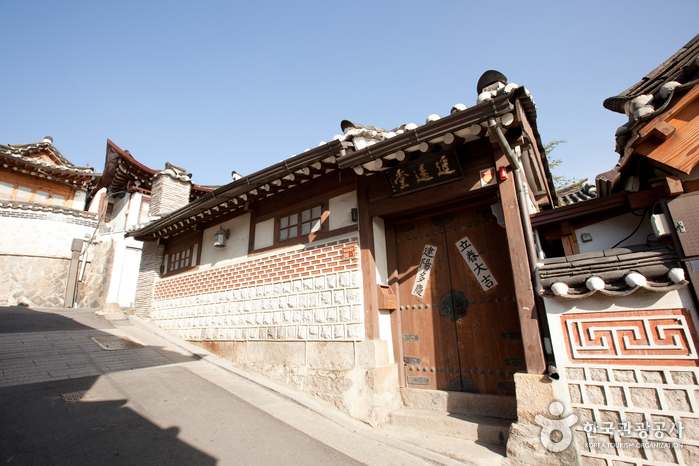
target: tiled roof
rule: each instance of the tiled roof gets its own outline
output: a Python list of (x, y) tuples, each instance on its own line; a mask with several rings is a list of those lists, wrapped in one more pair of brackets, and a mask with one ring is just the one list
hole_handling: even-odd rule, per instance
[(629, 105), (630, 101), (642, 96), (653, 96), (652, 102), (645, 103), (656, 109), (665, 101), (674, 88), (699, 79), (699, 64), (696, 59), (699, 54), (699, 34), (667, 60), (647, 75), (640, 81), (618, 95), (605, 100), (603, 104), (605, 108), (620, 113), (626, 113), (628, 117), (633, 117), (632, 109), (638, 111), (641, 107)]
[(542, 260), (538, 272), (542, 288), (541, 294), (546, 297), (559, 297), (577, 299), (585, 298), (598, 293), (609, 296), (625, 296), (640, 290), (659, 292), (667, 292), (684, 286), (688, 283), (685, 279), (684, 272), (675, 253), (662, 247), (652, 248), (646, 244), (624, 248), (617, 248), (603, 251), (580, 254), (564, 257), (550, 258)]
[[(100, 188), (107, 187), (112, 192), (128, 189), (137, 189), (142, 192), (150, 192), (152, 188), (152, 179), (159, 172), (148, 167), (136, 160), (127, 150), (123, 150), (110, 140), (108, 138), (104, 169), (104, 173), (100, 181), (91, 194), (91, 198)], [(193, 184), (192, 189), (191, 198), (195, 199), (208, 192), (214, 191), (215, 187)]]
[[(14, 145), (0, 145), (0, 166), (5, 169), (58, 181), (71, 183), (77, 187), (85, 187), (90, 185), (102, 175), (96, 172), (90, 167), (77, 167), (63, 157), (47, 137), (44, 141), (35, 143)], [(49, 152), (54, 158), (57, 163), (50, 163), (35, 157), (39, 152)]]
[[(126, 235), (149, 240), (174, 235), (189, 228), (198, 223), (207, 223), (255, 201), (272, 196), (338, 169), (352, 168), (358, 175), (377, 173), (397, 164), (406, 158), (417, 157), (438, 147), (451, 147), (486, 137), (488, 119), (493, 118), (507, 130), (516, 120), (515, 116), (519, 108), (529, 121), (534, 145), (543, 153), (543, 148), (536, 124), (536, 106), (528, 91), (515, 83), (488, 82), (481, 91), (473, 108), (459, 103), (450, 108), (450, 114), (444, 117), (434, 114), (427, 116), (425, 125), (403, 124), (391, 130), (360, 124), (347, 120), (341, 122), (342, 134), (334, 136), (332, 141), (321, 141), (318, 146), (246, 177), (242, 177), (203, 196), (184, 207), (164, 217), (130, 231)], [(545, 159), (543, 169), (538, 169), (539, 185), (553, 186)]]
[(587, 179), (580, 182), (562, 189), (557, 192), (560, 206), (574, 204), (593, 199), (597, 197), (597, 191), (595, 186), (590, 183)]
[(14, 201), (8, 201), (4, 200), (0, 202), (0, 208), (7, 208), (28, 211), (37, 211), (57, 213), (83, 218), (96, 219), (98, 218), (98, 214), (92, 212), (52, 205), (45, 205)]
[[(672, 113), (672, 109), (687, 105), (698, 97), (692, 89), (699, 84), (699, 34), (676, 53), (640, 81), (617, 96), (611, 97), (604, 101), (604, 108), (628, 115), (629, 121), (616, 130), (616, 150), (620, 155), (619, 161), (613, 169), (596, 177), (596, 182), (600, 197), (610, 194), (634, 152), (654, 160), (655, 164), (661, 164), (676, 170), (689, 173), (699, 161), (699, 154), (685, 158), (686, 150), (674, 147), (657, 154), (651, 154), (652, 147), (639, 148), (644, 142), (654, 140), (655, 148), (668, 140), (674, 131), (671, 121), (659, 121)], [(689, 147), (693, 146), (692, 140), (685, 140)], [(690, 134), (688, 138), (697, 137)], [(673, 144), (677, 145), (676, 139)]]

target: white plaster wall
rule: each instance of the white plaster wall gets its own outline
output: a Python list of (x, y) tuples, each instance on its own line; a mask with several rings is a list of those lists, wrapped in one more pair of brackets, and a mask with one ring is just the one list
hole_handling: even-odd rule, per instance
[[(579, 248), (580, 253), (599, 251), (610, 249), (617, 243), (633, 232), (641, 221), (641, 217), (631, 213), (622, 216), (607, 220), (575, 230), (575, 233)], [(650, 221), (650, 217), (647, 213), (644, 218), (641, 226), (633, 236), (619, 245), (618, 247), (622, 247), (641, 244), (645, 244), (647, 236), (653, 233)], [(581, 235), (588, 232), (592, 237), (592, 241), (587, 243), (582, 242)]]
[(85, 204), (87, 193), (85, 190), (77, 190), (75, 193), (74, 198), (72, 204), (72, 208), (78, 210), (85, 210)]
[(84, 239), (92, 235), (95, 227), (44, 220), (34, 219), (0, 217), (0, 230), (2, 238), (0, 242), (0, 254), (65, 258), (71, 258), (71, 245), (74, 238)]
[(379, 310), (379, 336), (381, 340), (387, 341), (388, 349), (389, 362), (394, 364), (395, 360), (393, 348), (393, 339), (392, 334), (391, 321), (390, 317), (391, 311), (389, 310)]
[(385, 224), (381, 218), (376, 217), (372, 219), (374, 239), (375, 261), (376, 266), (377, 282), (384, 285), (388, 285), (388, 272), (386, 247)]
[(126, 218), (129, 208), (129, 203), (130, 197), (127, 193), (123, 198), (114, 198), (114, 204), (111, 223), (112, 231), (123, 231), (125, 226)]
[(351, 211), (353, 208), (357, 208), (357, 201), (356, 190), (348, 193), (329, 199), (329, 227), (330, 231), (340, 228), (352, 225), (356, 223), (352, 221), (351, 215)]
[[(245, 259), (247, 256), (249, 240), (250, 224), (251, 215), (247, 213), (210, 228), (204, 230), (203, 234), (201, 260), (200, 264), (202, 267), (220, 265), (227, 261)], [(213, 246), (214, 240), (214, 236), (221, 227), (226, 230), (230, 229), (230, 235), (226, 242), (226, 246), (222, 248)]]
[(126, 221), (126, 229), (137, 224), (140, 210), (141, 202), (143, 197), (142, 193), (137, 192), (130, 195), (130, 198), (128, 204), (128, 215)]
[(106, 188), (101, 188), (95, 195), (92, 199), (89, 206), (86, 210), (93, 213), (98, 213), (99, 207), (99, 202), (102, 195), (106, 193)]
[(274, 242), (274, 223), (275, 219), (273, 218), (262, 222), (256, 223), (255, 228), (254, 249), (259, 249), (267, 247), (272, 246)]
[[(143, 242), (137, 241), (131, 237), (125, 238), (122, 233), (108, 235), (100, 235), (101, 241), (112, 241), (117, 243), (115, 248), (114, 261), (112, 267), (112, 271), (107, 298), (106, 302), (111, 303), (118, 302), (119, 292), (124, 264), (124, 260), (127, 248), (143, 249)], [(137, 266), (130, 272), (137, 276), (140, 268)]]

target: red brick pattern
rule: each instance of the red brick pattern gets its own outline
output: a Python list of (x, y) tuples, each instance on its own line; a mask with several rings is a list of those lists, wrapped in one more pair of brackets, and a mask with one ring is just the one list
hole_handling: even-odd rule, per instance
[(163, 279), (156, 282), (154, 299), (159, 300), (184, 297), (213, 292), (230, 290), (238, 288), (318, 275), (355, 269), (359, 269), (359, 253), (354, 258), (342, 259), (342, 250), (351, 244), (357, 246), (358, 237), (353, 237), (320, 244), (313, 244), (299, 250), (265, 256), (257, 260), (253, 259), (247, 262)]

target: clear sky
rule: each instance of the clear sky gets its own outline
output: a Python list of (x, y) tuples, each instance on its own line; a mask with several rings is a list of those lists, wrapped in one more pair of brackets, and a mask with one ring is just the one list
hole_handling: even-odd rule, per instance
[(0, 143), (9, 144), (36, 142), (50, 134), (61, 153), (76, 165), (103, 169), (107, 137), (152, 169), (162, 169), (167, 160), (192, 172), (195, 184), (228, 184), (232, 169), (246, 176), (339, 135), (342, 119), (390, 129), (404, 123), (424, 124), (428, 114), (448, 115), (453, 104), (476, 105), (476, 82), (487, 69), (500, 70), (510, 81), (529, 88), (538, 106), (538, 128), (544, 141), (567, 140), (551, 154), (564, 161), (556, 174), (589, 179), (615, 165), (614, 133), (627, 117), (603, 109), (602, 100), (626, 90), (698, 34), (699, 1), (537, 1), (533, 2), (413, 1), (179, 1), (0, 1), (0, 105)]

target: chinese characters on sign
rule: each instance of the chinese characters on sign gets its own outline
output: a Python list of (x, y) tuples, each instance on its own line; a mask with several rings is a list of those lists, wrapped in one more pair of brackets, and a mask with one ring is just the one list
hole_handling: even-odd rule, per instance
[(401, 163), (399, 166), (387, 169), (383, 172), (393, 197), (417, 191), (463, 178), (457, 155), (452, 149), (438, 153), (421, 155), (418, 159)]
[(432, 267), (437, 248), (427, 244), (424, 248), (422, 257), (420, 261), (411, 294), (416, 296), (422, 298), (424, 294)]
[(492, 275), (484, 261), (480, 256), (473, 245), (467, 237), (465, 237), (455, 243), (457, 247), (484, 291), (486, 291), (496, 286), (498, 283)]

